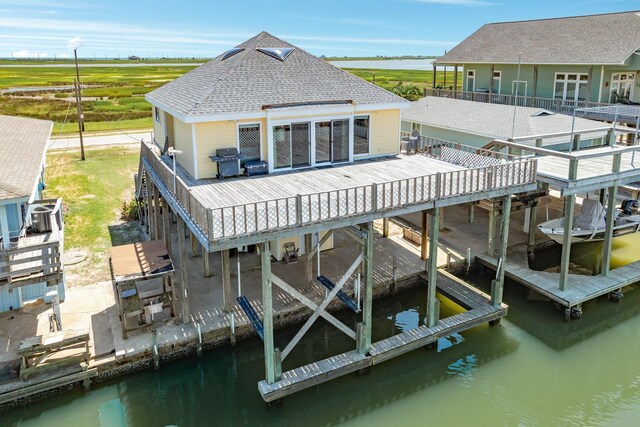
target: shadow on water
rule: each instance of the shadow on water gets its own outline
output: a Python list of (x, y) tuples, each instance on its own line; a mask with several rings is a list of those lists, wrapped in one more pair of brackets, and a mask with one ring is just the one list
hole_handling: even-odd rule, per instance
[[(348, 375), (288, 397), (281, 406), (267, 408), (257, 391), (257, 382), (264, 378), (263, 343), (255, 338), (241, 342), (234, 348), (227, 347), (208, 352), (200, 359), (192, 358), (162, 365), (160, 371), (143, 371), (97, 387), (89, 395), (73, 392), (6, 414), (15, 422), (38, 418), (55, 408), (75, 404), (93, 394), (103, 394), (93, 406), (98, 407), (95, 425), (281, 425), (333, 425), (359, 416), (450, 379), (470, 380), (480, 365), (515, 351), (521, 343), (506, 335), (502, 328), (483, 325), (466, 332), (442, 338), (434, 350), (417, 350), (374, 367), (364, 372)], [(418, 288), (374, 303), (374, 339), (378, 340), (414, 327), (424, 320), (425, 312), (426, 288)], [(353, 349), (353, 341), (323, 320), (311, 329), (300, 344), (284, 362), (284, 370)], [(297, 331), (299, 325), (276, 332), (276, 344), (282, 348)], [(336, 315), (349, 326), (355, 325), (356, 316), (347, 312)], [(442, 309), (445, 316), (452, 314), (446, 306)]]
[[(556, 310), (553, 302), (530, 291), (524, 286), (507, 279), (504, 292), (504, 300), (509, 306), (508, 320), (555, 350), (563, 350), (590, 338), (640, 314), (640, 292), (634, 292), (638, 285), (630, 286), (624, 289), (625, 295), (621, 303), (614, 303), (608, 300), (606, 296), (595, 299), (583, 304), (584, 313), (582, 318), (567, 322), (563, 320), (562, 313)], [(491, 279), (495, 276), (490, 272), (484, 273), (476, 272), (464, 278), (486, 292), (489, 292)]]

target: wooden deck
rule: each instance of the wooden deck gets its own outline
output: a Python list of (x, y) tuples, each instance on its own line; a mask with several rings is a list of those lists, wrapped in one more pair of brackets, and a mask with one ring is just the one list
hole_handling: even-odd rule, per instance
[[(567, 290), (563, 291), (559, 289), (560, 274), (551, 272), (535, 271), (528, 268), (527, 248), (526, 242), (508, 247), (508, 256), (505, 265), (505, 273), (508, 278), (529, 288), (566, 307), (572, 307), (626, 286), (640, 281), (640, 261), (610, 271), (606, 277), (600, 275), (596, 276), (579, 275), (569, 274)], [(485, 254), (475, 256), (476, 260), (482, 264), (495, 270), (498, 260)]]
[[(152, 182), (176, 212), (189, 216), (185, 220), (197, 237), (213, 251), (284, 237), (286, 233), (293, 235), (356, 224), (384, 217), (473, 201), (531, 190), (535, 188), (536, 160), (521, 158), (459, 146), (445, 146), (446, 142), (440, 142), (427, 155), (399, 156), (365, 160), (342, 166), (300, 169), (295, 171), (251, 177), (229, 178), (222, 180), (205, 179), (195, 180), (182, 168), (178, 167), (175, 191), (170, 160), (164, 156), (159, 156), (150, 145), (142, 144), (141, 158)], [(224, 246), (229, 239), (235, 240)]]
[(270, 402), (282, 398), (299, 391), (385, 361), (435, 342), (440, 338), (469, 329), (481, 324), (503, 318), (507, 313), (508, 308), (504, 303), (499, 307), (494, 307), (489, 304), (487, 295), (473, 288), (447, 273), (439, 270), (437, 290), (461, 305), (472, 308), (467, 311), (442, 319), (432, 328), (421, 326), (374, 343), (367, 355), (362, 355), (354, 350), (297, 368), (283, 373), (280, 381), (270, 384), (264, 380), (259, 382), (258, 389), (265, 401)]

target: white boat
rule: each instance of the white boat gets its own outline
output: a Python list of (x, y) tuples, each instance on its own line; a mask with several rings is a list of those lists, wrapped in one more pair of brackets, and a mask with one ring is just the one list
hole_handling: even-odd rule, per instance
[[(582, 206), (582, 210), (580, 214), (574, 218), (573, 227), (571, 234), (571, 243), (576, 243), (590, 241), (600, 241), (604, 240), (606, 223), (605, 225), (606, 210), (600, 202), (596, 200), (585, 199)], [(613, 236), (639, 232), (640, 230), (640, 215), (638, 212), (638, 201), (634, 200), (625, 200), (622, 204), (620, 209), (616, 209), (613, 231)], [(543, 222), (537, 226), (540, 231), (559, 244), (563, 244), (564, 232), (564, 217)]]

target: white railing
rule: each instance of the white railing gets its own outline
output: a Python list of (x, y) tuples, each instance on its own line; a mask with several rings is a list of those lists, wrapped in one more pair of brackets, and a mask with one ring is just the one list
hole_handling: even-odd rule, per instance
[[(427, 156), (468, 168), (444, 173), (439, 173), (348, 188), (307, 194), (210, 209), (205, 207), (191, 194), (188, 186), (178, 177), (175, 198), (209, 238), (210, 242), (268, 232), (277, 231), (391, 210), (406, 206), (462, 195), (472, 194), (534, 183), (536, 178), (536, 159), (522, 158), (433, 139), (424, 139)], [(167, 189), (173, 193), (171, 169), (149, 148), (142, 143), (142, 156), (164, 182)]]
[(520, 106), (544, 109), (551, 111), (562, 113), (572, 114), (575, 108), (585, 108), (612, 105), (607, 103), (590, 102), (583, 100), (576, 101), (538, 97), (534, 98), (529, 96), (518, 96), (503, 94), (494, 94), (475, 92), (459, 91), (455, 91), (447, 89), (427, 89), (424, 90), (425, 96), (431, 96), (453, 98), (464, 100), (507, 105), (514, 105), (514, 103)]

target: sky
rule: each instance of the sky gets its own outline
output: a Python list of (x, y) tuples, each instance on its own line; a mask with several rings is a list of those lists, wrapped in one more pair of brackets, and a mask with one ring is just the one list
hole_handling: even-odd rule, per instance
[(0, 0), (0, 57), (21, 57), (60, 58), (71, 57), (76, 46), (80, 57), (86, 58), (149, 57), (213, 57), (264, 30), (318, 56), (440, 55), (457, 44), (485, 23), (640, 10), (640, 0), (365, 0), (193, 0), (187, 1), (139, 0)]

